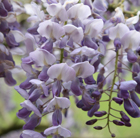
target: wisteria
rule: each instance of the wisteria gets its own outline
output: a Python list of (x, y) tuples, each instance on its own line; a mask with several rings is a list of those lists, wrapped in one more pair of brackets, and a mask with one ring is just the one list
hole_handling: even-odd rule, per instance
[[(139, 97), (140, 91), (140, 62), (139, 58), (140, 52), (140, 18), (139, 20), (140, 11), (136, 10), (132, 10), (131, 5), (140, 6), (139, 0), (121, 0), (117, 3), (111, 0), (32, 0), (30, 3), (23, 5), (19, 2), (15, 2), (11, 0), (0, 0), (0, 77), (4, 79), (6, 84), (10, 86), (14, 86), (15, 89), (25, 100), (20, 104), (21, 108), (17, 113), (17, 117), (25, 121), (20, 138), (44, 138), (51, 136), (54, 138), (62, 138), (73, 137), (73, 132), (63, 126), (63, 116), (67, 118), (70, 108), (70, 99), (73, 98), (75, 102), (76, 107), (86, 112), (91, 119), (83, 123), (92, 127), (93, 131), (108, 128), (111, 137), (118, 137), (111, 128), (111, 124), (122, 126), (131, 127), (131, 122), (130, 117), (136, 118), (140, 118), (140, 101)], [(21, 68), (26, 74), (26, 79), (20, 85), (16, 85), (16, 81), (12, 76), (12, 70), (15, 68)], [(50, 113), (52, 124), (41, 132), (35, 130), (35, 128), (40, 125), (43, 118), (49, 115)], [(17, 18), (22, 13), (26, 13), (28, 17), (24, 24), (26, 25), (18, 23)], [(20, 67), (15, 64), (12, 54), (22, 55)], [(105, 111), (100, 109), (102, 101), (108, 104)], [(106, 124), (96, 125), (97, 121), (106, 120)], [(113, 108), (112, 103), (118, 104), (120, 108)], [(130, 80), (126, 80), (128, 75), (132, 76)], [(103, 98), (105, 95), (106, 99)]]

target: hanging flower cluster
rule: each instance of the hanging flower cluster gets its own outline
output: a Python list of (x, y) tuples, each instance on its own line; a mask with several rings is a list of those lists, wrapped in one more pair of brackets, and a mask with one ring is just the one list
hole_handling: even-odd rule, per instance
[[(109, 13), (110, 0), (94, 0), (94, 3), (90, 0), (37, 0), (25, 5), (26, 12), (32, 15), (26, 20), (31, 24), (24, 36), (18, 29), (17, 22), (15, 16), (20, 11), (24, 10), (15, 3), (15, 13), (13, 7), (8, 0), (0, 0), (0, 52), (1, 56), (0, 63), (0, 76), (5, 78), (5, 81), (10, 85), (15, 85), (15, 81), (12, 77), (9, 69), (14, 68), (15, 64), (9, 49), (13, 49), (19, 46), (19, 42), (24, 41), (26, 48), (26, 55), (22, 59), (21, 67), (26, 73), (27, 79), (18, 86), (14, 87), (20, 95), (26, 100), (20, 104), (22, 108), (18, 111), (17, 116), (25, 121), (24, 130), (20, 136), (20, 138), (46, 138), (49, 134), (54, 138), (72, 137), (72, 133), (62, 125), (62, 116), (67, 117), (68, 110), (70, 106), (70, 97), (74, 97), (76, 102), (76, 106), (86, 112), (88, 116), (93, 118), (85, 123), (88, 125), (94, 125), (97, 121), (106, 120), (105, 126), (94, 126), (94, 129), (99, 130), (108, 127), (110, 133), (113, 138), (115, 134), (111, 132), (110, 123), (116, 124), (114, 125), (131, 127), (130, 119), (128, 115), (134, 118), (140, 117), (140, 100), (137, 94), (140, 94), (140, 62), (139, 58), (140, 52), (139, 11), (136, 16), (126, 19), (123, 13), (123, 9), (129, 9), (130, 3), (122, 1), (117, 6), (114, 13)], [(35, 131), (35, 129), (41, 122), (42, 117), (47, 115), (52, 112), (52, 126), (40, 133)], [(126, 112), (112, 108), (112, 102), (116, 102), (116, 104), (123, 105)], [(108, 111), (100, 111), (100, 102), (108, 102)], [(132, 80), (126, 81), (125, 77), (128, 70), (132, 75)], [(120, 113), (119, 117), (110, 112), (113, 110)], [(103, 95), (107, 95), (109, 99), (102, 100)], [(93, 77), (96, 72), (97, 78)], [(110, 116), (111, 116), (115, 119), (111, 120)], [(129, 67), (131, 64), (132, 68)]]
[[(20, 25), (17, 21), (16, 16), (20, 14), (25, 11), (19, 4), (20, 3), (15, 2), (11, 2), (8, 0), (0, 0), (0, 77), (3, 77), (6, 83), (10, 86), (12, 86), (16, 84), (16, 81), (13, 79), (12, 74), (10, 70), (14, 68), (15, 68), (15, 63), (12, 56), (11, 51), (17, 51), (16, 47), (17, 48), (20, 44), (19, 42), (20, 42), (24, 40), (24, 36), (19, 30)], [(18, 53), (19, 55), (19, 52)]]

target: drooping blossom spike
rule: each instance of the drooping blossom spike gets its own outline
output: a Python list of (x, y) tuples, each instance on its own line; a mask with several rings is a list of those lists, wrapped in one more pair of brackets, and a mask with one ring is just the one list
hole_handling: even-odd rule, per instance
[(71, 81), (75, 79), (75, 72), (73, 68), (68, 66), (66, 63), (59, 63), (61, 64), (56, 64), (51, 66), (48, 70), (47, 73), (50, 78), (53, 79), (61, 80), (65, 82)]
[(135, 88), (137, 84), (137, 82), (133, 80), (129, 80), (131, 81), (124, 81), (120, 83), (120, 87), (118, 87), (122, 90), (131, 90), (135, 89)]
[(33, 103), (32, 104), (30, 100), (26, 100), (20, 104), (23, 108), (24, 107), (29, 111), (33, 111), (37, 116), (41, 117), (42, 116), (40, 112), (34, 104)]
[(132, 102), (134, 101), (130, 99), (124, 99), (124, 107), (127, 112), (131, 117), (136, 118), (140, 117), (140, 111), (138, 107), (135, 103), (136, 102)]
[(30, 51), (29, 57), (34, 61), (37, 66), (52, 65), (56, 60), (55, 56), (46, 50), (44, 49), (37, 48), (35, 51), (31, 52)]
[(63, 109), (68, 108), (70, 106), (70, 102), (68, 98), (62, 97), (57, 97), (55, 95), (53, 99), (52, 99), (44, 110), (45, 113), (46, 111), (49, 112), (53, 111), (55, 109), (60, 109), (58, 108)]
[(94, 72), (95, 71), (94, 67), (90, 64), (88, 63), (90, 62), (86, 61), (81, 63), (77, 63), (73, 65), (72, 64), (72, 68), (75, 70), (77, 78), (78, 77), (85, 78), (91, 76)]
[(56, 133), (60, 135), (61, 136), (67, 138), (65, 137), (70, 137), (71, 135), (71, 133), (68, 129), (64, 128), (60, 125), (56, 126), (53, 126), (49, 128), (44, 131), (44, 134), (48, 136), (49, 135), (55, 134)]
[(28, 138), (26, 137), (31, 138), (47, 138), (38, 132), (31, 130), (24, 130), (21, 135), (22, 137), (23, 138)]

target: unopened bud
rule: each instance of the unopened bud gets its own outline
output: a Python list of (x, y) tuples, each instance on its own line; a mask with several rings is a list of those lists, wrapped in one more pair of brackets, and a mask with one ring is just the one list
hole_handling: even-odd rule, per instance
[(123, 103), (123, 99), (122, 98), (114, 97), (112, 100), (121, 105)]
[(119, 126), (123, 126), (124, 124), (124, 122), (117, 120), (113, 120), (113, 123)]
[(103, 129), (103, 127), (99, 126), (95, 126), (94, 129), (99, 130)]
[(93, 119), (86, 122), (87, 125), (92, 125), (96, 123), (97, 121), (97, 119)]
[(111, 134), (111, 137), (114, 138), (117, 136), (115, 134)]
[(125, 126), (130, 127), (131, 127), (131, 123), (127, 122), (125, 122)]
[(105, 111), (98, 111), (93, 114), (97, 117), (101, 117), (107, 114), (107, 112)]
[(122, 120), (128, 122), (130, 122), (130, 118), (122, 111), (120, 113), (122, 117)]

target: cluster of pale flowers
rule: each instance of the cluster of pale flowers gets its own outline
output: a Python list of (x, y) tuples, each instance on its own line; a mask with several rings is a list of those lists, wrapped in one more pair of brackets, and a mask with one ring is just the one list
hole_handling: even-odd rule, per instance
[[(129, 115), (135, 118), (140, 117), (140, 101), (136, 93), (140, 94), (140, 62), (139, 58), (140, 50), (139, 16), (140, 12), (137, 12), (136, 16), (126, 19), (125, 18), (122, 9), (124, 3), (124, 10), (130, 7), (129, 3), (125, 2), (120, 4), (120, 7), (117, 7), (113, 13), (108, 13), (108, 6), (111, 1), (101, 0), (94, 0), (94, 3), (90, 0), (42, 0), (32, 1), (31, 4), (25, 4), (23, 8), (19, 3), (13, 2), (10, 3), (8, 0), (0, 0), (0, 50), (0, 77), (4, 77), (6, 82), (11, 86), (16, 84), (16, 82), (12, 77), (10, 70), (16, 67), (11, 53), (21, 54), (25, 56), (22, 59), (21, 67), (26, 73), (27, 79), (18, 86), (14, 87), (20, 95), (26, 100), (20, 104), (22, 108), (17, 114), (17, 116), (25, 121), (24, 130), (20, 136), (20, 138), (44, 138), (51, 134), (55, 138), (71, 137), (72, 133), (67, 129), (62, 126), (62, 116), (67, 117), (70, 105), (69, 97), (75, 98), (77, 107), (87, 112), (89, 117), (99, 117), (106, 116), (105, 118), (99, 119), (95, 118), (86, 122), (87, 125), (93, 125), (99, 120), (107, 119), (107, 122), (105, 126), (94, 126), (95, 129), (100, 130), (108, 126), (110, 132), (112, 137), (116, 136), (110, 131), (110, 123), (113, 123), (117, 125), (131, 127), (130, 119), (125, 112), (115, 109), (110, 105), (113, 101), (120, 105), (124, 104), (124, 108)], [(24, 35), (17, 26), (16, 15), (25, 12), (31, 16), (27, 19), (29, 27)], [(34, 130), (41, 122), (42, 117), (50, 113), (52, 113), (52, 126), (40, 133)], [(100, 107), (100, 102), (108, 102), (108, 111), (99, 111)], [(132, 75), (132, 80), (126, 81), (125, 77), (128, 70)], [(17, 47), (22, 40), (26, 48), (26, 52), (23, 52), (21, 47)], [(111, 114), (111, 110), (118, 112), (120, 112), (121, 118)], [(102, 100), (102, 95), (108, 95), (108, 100)], [(98, 74), (96, 79), (92, 77), (94, 73)], [(114, 121), (110, 120), (110, 116), (115, 117)], [(117, 97), (113, 97), (115, 93)]]

